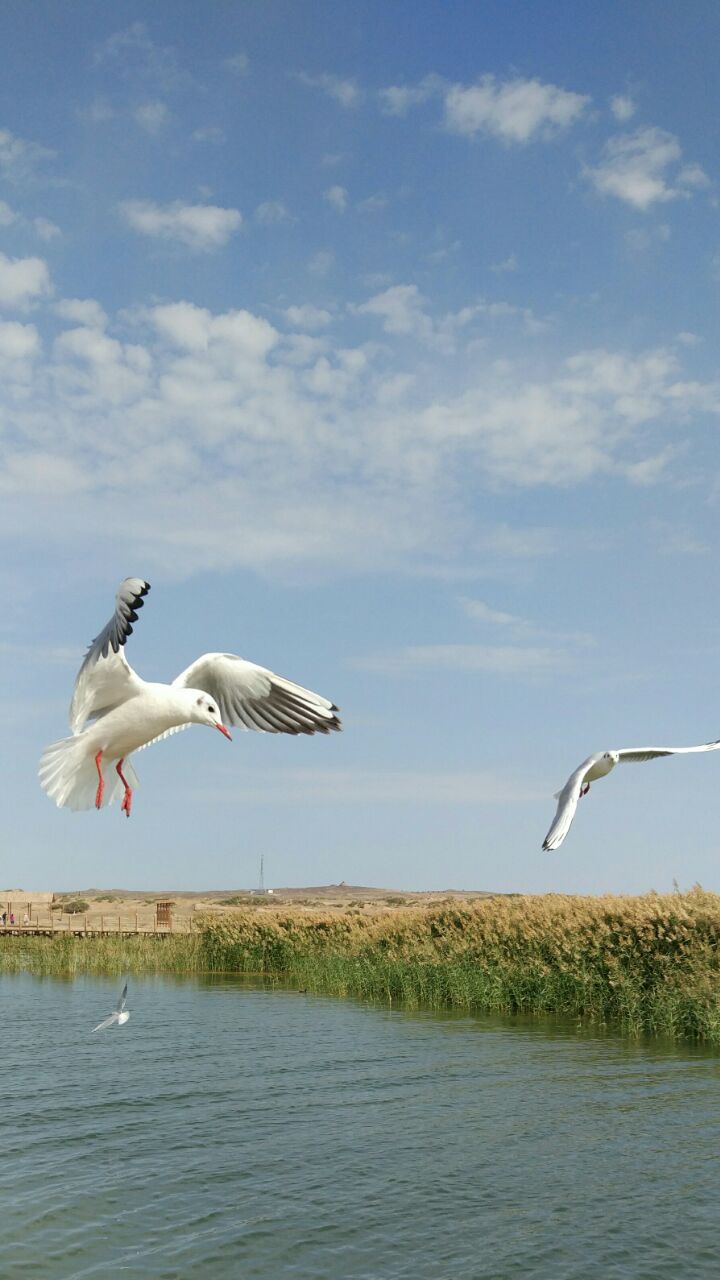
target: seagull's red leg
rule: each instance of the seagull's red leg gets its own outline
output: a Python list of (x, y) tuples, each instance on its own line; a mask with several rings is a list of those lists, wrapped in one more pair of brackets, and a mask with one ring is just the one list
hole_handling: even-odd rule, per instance
[(132, 790), (128, 784), (122, 772), (122, 766), (125, 760), (123, 756), (116, 765), (116, 770), (125, 788), (125, 794), (121, 806), (121, 812), (124, 811), (129, 819), (131, 810), (132, 800)]
[(580, 797), (587, 795), (590, 789), (590, 785), (591, 784), (587, 783), (581, 788), (580, 793)]
[(100, 750), (95, 757), (95, 764), (99, 778), (95, 802), (95, 808), (100, 809), (102, 805), (105, 785), (101, 767), (102, 755), (102, 750)]

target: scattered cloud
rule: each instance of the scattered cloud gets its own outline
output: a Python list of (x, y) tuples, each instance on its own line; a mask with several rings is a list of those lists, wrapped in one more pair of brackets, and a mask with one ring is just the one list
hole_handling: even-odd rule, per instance
[(323, 197), (337, 212), (342, 213), (346, 211), (348, 200), (348, 193), (345, 187), (335, 185), (323, 191)]
[(491, 269), (495, 274), (515, 273), (518, 269), (518, 259), (514, 252), (507, 257), (491, 265)]
[(378, 192), (358, 202), (357, 209), (362, 212), (369, 213), (377, 213), (388, 207), (389, 201), (388, 197), (382, 192)]
[(120, 212), (132, 229), (144, 235), (179, 242), (194, 250), (209, 251), (223, 247), (242, 225), (242, 216), (239, 210), (223, 208), (212, 205), (191, 205), (178, 202), (164, 206), (141, 200), (127, 200), (120, 205)]
[(312, 256), (308, 262), (308, 270), (313, 274), (320, 276), (325, 276), (331, 271), (335, 264), (335, 254), (333, 250), (319, 250)]
[(688, 188), (706, 185), (708, 180), (699, 165), (681, 166), (682, 154), (680, 144), (674, 135), (656, 127), (643, 127), (632, 133), (614, 136), (605, 143), (599, 165), (585, 169), (586, 175), (600, 194), (613, 196), (644, 212), (656, 204), (674, 200)]
[(623, 123), (628, 121), (635, 113), (636, 107), (632, 99), (626, 95), (615, 95), (610, 100), (610, 109), (616, 120)]
[(224, 130), (218, 126), (208, 126), (195, 129), (191, 135), (192, 140), (201, 143), (208, 143), (212, 145), (222, 145), (226, 140), (226, 136)]
[(354, 80), (342, 78), (336, 75), (325, 73), (311, 75), (305, 72), (297, 73), (297, 79), (306, 87), (319, 89), (346, 109), (355, 108), (360, 104), (363, 98), (363, 93)]
[(284, 310), (284, 314), (286, 319), (291, 326), (312, 331), (324, 328), (332, 321), (331, 311), (308, 304), (290, 306)]
[(132, 114), (136, 122), (144, 131), (153, 136), (157, 136), (167, 124), (170, 118), (170, 113), (166, 104), (159, 100), (152, 100), (139, 105), (135, 108)]
[(271, 779), (266, 770), (244, 770), (240, 782), (234, 774), (232, 788), (203, 789), (198, 795), (199, 800), (215, 804), (241, 798), (252, 803), (296, 805), (321, 800), (341, 804), (467, 804), (484, 806), (545, 798), (544, 790), (536, 793), (529, 790), (526, 782), (487, 771), (430, 772), (403, 770), (293, 768), (273, 770)]
[(422, 104), (443, 90), (444, 83), (441, 77), (431, 73), (416, 85), (394, 85), (380, 90), (379, 95), (384, 113), (389, 115), (404, 116), (413, 108)]
[(293, 216), (282, 201), (275, 200), (263, 202), (256, 207), (254, 215), (256, 222), (260, 225), (271, 226), (294, 221)]
[(354, 659), (351, 663), (353, 667), (391, 675), (406, 675), (423, 674), (429, 671), (453, 673), (461, 672), (498, 675), (512, 677), (534, 677), (555, 671), (568, 666), (569, 656), (554, 647), (520, 646), (493, 646), (473, 644), (434, 644), (408, 647), (394, 651)]
[(37, 178), (38, 172), (46, 161), (55, 158), (55, 152), (32, 141), (24, 140), (6, 129), (0, 128), (0, 174), (5, 180), (17, 185), (23, 185)]
[(195, 85), (193, 77), (181, 67), (176, 50), (171, 46), (162, 46), (153, 41), (144, 22), (136, 21), (126, 28), (114, 33), (96, 48), (94, 54), (95, 67), (114, 68), (125, 80), (140, 79), (151, 82), (159, 91), (170, 92)]
[(103, 329), (107, 326), (108, 318), (102, 306), (95, 299), (61, 299), (53, 305), (53, 312), (62, 319), (86, 327)]
[(669, 241), (671, 232), (667, 224), (662, 223), (651, 227), (630, 228), (625, 234), (625, 243), (631, 254), (644, 254)]
[(585, 111), (590, 101), (588, 96), (566, 91), (551, 84), (545, 84), (536, 79), (529, 80), (518, 78), (500, 83), (494, 75), (485, 75), (476, 85), (466, 86), (457, 83), (448, 89), (445, 96), (445, 123), (450, 131), (471, 137), (480, 132), (496, 137), (507, 143), (525, 144), (535, 138), (546, 140), (575, 123)]
[(33, 257), (21, 259), (13, 259), (0, 252), (0, 307), (24, 310), (52, 292), (49, 271), (44, 260)]
[(54, 240), (62, 235), (61, 229), (53, 221), (41, 216), (32, 219), (32, 225), (39, 238), (47, 242)]

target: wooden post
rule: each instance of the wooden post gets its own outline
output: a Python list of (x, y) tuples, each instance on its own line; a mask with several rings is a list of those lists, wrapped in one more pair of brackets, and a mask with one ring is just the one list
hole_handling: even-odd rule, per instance
[(87, 915), (85, 912), (83, 920), (83, 930), (86, 935), (87, 933)]
[(101, 914), (101, 934), (104, 934), (104, 914)]
[(121, 924), (121, 917), (119, 914), (118, 919), (118, 933), (122, 933)]
[(136, 935), (139, 931), (138, 924), (138, 914), (136, 911), (135, 916), (135, 931)]

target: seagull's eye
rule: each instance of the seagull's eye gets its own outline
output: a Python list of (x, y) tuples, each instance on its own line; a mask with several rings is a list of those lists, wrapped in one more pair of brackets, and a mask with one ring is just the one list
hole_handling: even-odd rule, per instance
[(210, 714), (216, 714), (216, 710), (213, 706), (209, 706), (208, 709)]

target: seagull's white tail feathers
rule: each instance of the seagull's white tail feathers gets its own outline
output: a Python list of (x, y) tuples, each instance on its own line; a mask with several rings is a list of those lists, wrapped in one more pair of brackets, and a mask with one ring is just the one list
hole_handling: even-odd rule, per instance
[[(94, 808), (98, 784), (98, 777), (94, 759), (88, 752), (87, 744), (81, 735), (64, 739), (48, 746), (41, 757), (39, 769), (40, 782), (43, 789), (58, 807), (67, 807), (75, 811)], [(105, 783), (103, 806), (109, 805), (124, 795), (124, 789), (115, 768), (115, 762), (105, 761), (102, 766)], [(130, 760), (124, 760), (123, 772), (131, 789), (135, 789), (138, 784), (137, 776)]]

